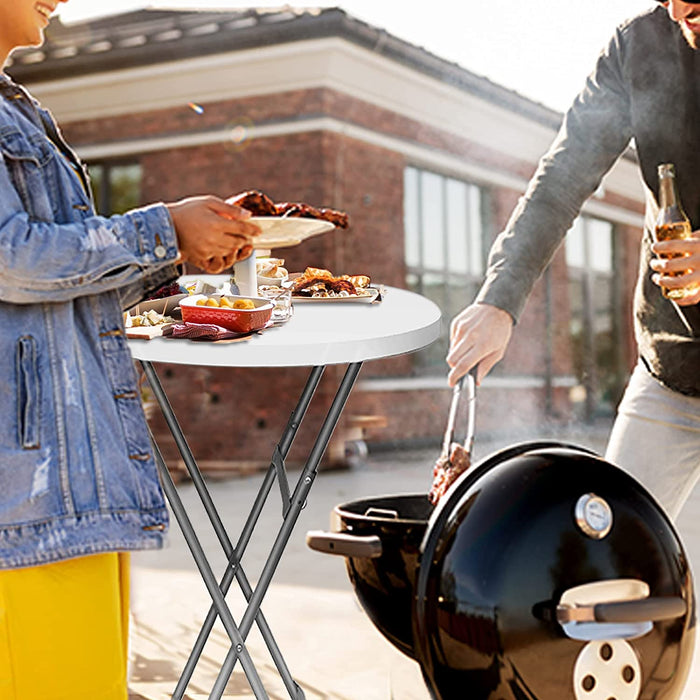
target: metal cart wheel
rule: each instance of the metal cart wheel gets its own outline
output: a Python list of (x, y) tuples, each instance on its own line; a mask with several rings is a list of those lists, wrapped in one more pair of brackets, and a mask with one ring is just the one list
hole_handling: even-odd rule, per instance
[(369, 452), (366, 442), (363, 440), (347, 440), (344, 447), (345, 460), (348, 466), (353, 467), (365, 466)]

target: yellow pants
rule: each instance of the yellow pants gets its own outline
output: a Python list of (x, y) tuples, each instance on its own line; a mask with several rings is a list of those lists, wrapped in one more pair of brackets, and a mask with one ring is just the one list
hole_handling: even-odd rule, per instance
[(129, 575), (129, 554), (107, 553), (24, 569), (0, 570), (0, 700), (127, 700), (126, 668), (127, 663)]

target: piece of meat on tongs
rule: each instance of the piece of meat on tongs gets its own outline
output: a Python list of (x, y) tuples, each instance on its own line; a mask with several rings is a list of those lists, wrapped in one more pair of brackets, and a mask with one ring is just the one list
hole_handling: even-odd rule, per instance
[[(431, 504), (436, 505), (460, 475), (467, 471), (471, 464), (471, 450), (473, 445), (475, 421), (475, 370), (461, 379), (454, 387), (446, 431), (441, 454), (433, 468), (433, 477), (432, 486), (428, 497)], [(464, 388), (465, 383), (467, 387), (467, 424), (466, 437), (464, 445), (454, 441), (454, 432), (461, 395)]]

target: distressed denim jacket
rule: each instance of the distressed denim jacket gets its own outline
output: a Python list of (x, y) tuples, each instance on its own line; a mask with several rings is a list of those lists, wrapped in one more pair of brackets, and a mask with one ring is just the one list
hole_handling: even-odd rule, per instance
[(6, 76), (0, 73), (0, 405), (0, 568), (24, 567), (97, 552), (161, 547), (168, 520), (140, 398), (136, 373), (124, 333), (122, 312), (153, 290), (176, 277), (177, 239), (167, 210), (162, 203), (105, 219), (95, 215), (85, 169), (63, 140), (51, 116)]
[(507, 225), (492, 247), (486, 279), (476, 300), (502, 308), (518, 319), (529, 293), (554, 254), (584, 202), (597, 190), (604, 176), (633, 140), (646, 196), (645, 226), (638, 266), (639, 272), (634, 302), (636, 342), (642, 362), (654, 377), (671, 389), (687, 395), (700, 396), (700, 310), (699, 306), (678, 307), (686, 322), (653, 282), (649, 264), (657, 211), (658, 164), (675, 163), (681, 200), (695, 230), (700, 228), (700, 51), (690, 48), (678, 24), (669, 17), (666, 7), (657, 6), (620, 25), (601, 54), (592, 74), (566, 114), (557, 137), (544, 157)]

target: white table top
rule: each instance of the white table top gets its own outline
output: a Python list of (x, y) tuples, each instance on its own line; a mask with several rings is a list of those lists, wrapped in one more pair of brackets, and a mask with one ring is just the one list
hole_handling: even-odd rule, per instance
[[(381, 303), (373, 304), (350, 302), (308, 302), (295, 304), (293, 318), (282, 326), (270, 328), (243, 341), (228, 344), (159, 337), (150, 340), (132, 339), (129, 343), (133, 358), (144, 361), (213, 366), (264, 367), (316, 366), (366, 361), (412, 352), (431, 344), (440, 335), (441, 313), (436, 304), (420, 295), (401, 289), (388, 287)], [(201, 277), (217, 285), (220, 277)]]

